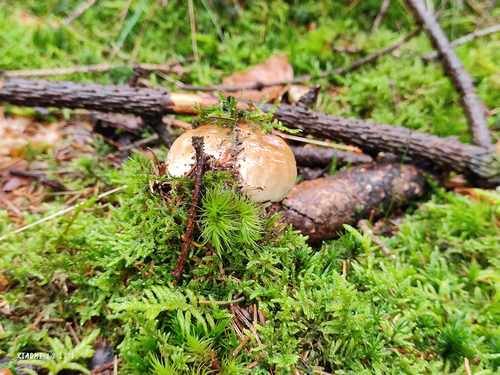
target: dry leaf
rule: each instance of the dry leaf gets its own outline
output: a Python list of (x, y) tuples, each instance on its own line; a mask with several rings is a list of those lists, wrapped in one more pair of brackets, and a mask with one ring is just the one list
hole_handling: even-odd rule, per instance
[[(284, 81), (293, 79), (293, 67), (289, 64), (287, 55), (275, 55), (262, 63), (254, 66), (244, 71), (232, 74), (223, 80), (223, 85), (233, 86), (248, 85), (259, 83), (270, 83), (278, 81)], [(227, 92), (226, 95), (230, 95), (240, 99), (269, 102), (278, 98), (283, 94), (286, 89), (285, 85), (265, 88), (261, 90), (247, 90), (235, 92)]]
[(0, 292), (4, 292), (9, 286), (9, 281), (5, 275), (1, 273), (0, 274)]

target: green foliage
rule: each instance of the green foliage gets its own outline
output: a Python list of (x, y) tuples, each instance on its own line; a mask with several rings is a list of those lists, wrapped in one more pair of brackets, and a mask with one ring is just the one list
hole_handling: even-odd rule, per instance
[[(198, 232), (183, 279), (174, 287), (172, 274), (185, 228), (192, 181), (155, 176), (147, 158), (135, 154), (121, 169), (111, 168), (101, 157), (77, 159), (69, 166), (84, 178), (63, 181), (74, 191), (97, 185), (101, 191), (124, 185), (125, 189), (98, 202), (93, 198), (70, 214), (0, 242), (0, 268), (11, 286), (1, 296), (12, 312), (0, 321), (0, 352), (14, 359), (20, 351), (56, 352), (55, 359), (37, 364), (52, 373), (71, 369), (84, 372), (84, 360), (91, 355), (96, 326), (116, 350), (124, 374), (212, 374), (214, 358), (222, 374), (313, 373), (459, 373), (466, 356), (474, 373), (494, 374), (500, 366), (498, 298), (499, 266), (498, 207), (435, 189), (431, 199), (403, 219), (399, 232), (385, 240), (397, 259), (385, 259), (368, 239), (350, 226), (345, 234), (314, 249), (305, 238), (266, 214), (265, 209), (241, 196), (228, 176), (206, 173)], [(0, 3), (0, 69), (44, 68), (107, 62), (129, 64), (133, 62), (165, 63), (168, 59), (179, 59), (187, 71), (180, 79), (197, 84), (214, 84), (229, 74), (260, 62), (279, 51), (288, 54), (296, 75), (318, 73), (350, 64), (354, 60), (389, 44), (414, 27), (403, 2), (393, 2), (378, 32), (369, 30), (380, 6), (380, 1), (251, 1), (242, 6), (232, 1), (194, 1), (199, 60), (187, 61), (193, 52), (187, 2), (173, 1), (108, 1), (95, 4), (68, 26), (61, 22), (80, 4), (80, 0), (6, 0)], [(459, 99), (438, 63), (423, 63), (419, 57), (432, 49), (424, 32), (397, 52), (344, 77), (318, 80), (324, 87), (316, 109), (330, 113), (372, 119), (468, 141), (469, 137)], [(456, 48), (491, 113), (491, 126), (499, 120), (498, 36), (489, 36)], [(452, 39), (474, 30), (483, 21), (460, 2), (435, 1), (441, 24)], [(237, 111), (234, 99), (228, 99), (205, 115), (205, 120), (231, 127), (239, 118), (257, 122), (267, 130), (281, 127), (269, 115)], [(235, 353), (241, 342), (233, 327), (234, 317), (226, 303), (242, 296), (241, 307), (256, 306), (266, 320), (256, 325), (246, 344)], [(74, 74), (64, 79), (108, 83), (126, 83), (133, 71), (127, 67), (102, 74)], [(81, 345), (73, 346), (63, 324), (41, 323), (38, 330), (31, 325), (38, 316), (79, 322), (84, 338)], [(43, 213), (25, 213), (27, 224), (63, 208), (63, 198), (56, 196), (41, 207)], [(5, 210), (0, 212), (0, 236), (16, 229)], [(48, 161), (57, 166), (50, 153), (31, 150), (28, 156), (34, 161)], [(173, 84), (151, 75), (151, 83), (173, 88)], [(106, 154), (108, 146), (97, 144), (100, 155)], [(499, 16), (498, 6), (487, 13), (489, 17)], [(494, 193), (480, 193), (487, 200), (496, 199)], [(360, 52), (338, 52), (347, 47)], [(164, 188), (166, 200), (156, 192)]]
[[(316, 250), (307, 245), (304, 238), (292, 230), (280, 228), (275, 218), (267, 218), (260, 206), (250, 202), (236, 191), (227, 175), (206, 174), (200, 225), (202, 238), (219, 251), (216, 257), (206, 249), (193, 249), (185, 277), (178, 287), (169, 283), (179, 250), (179, 239), (183, 232), (191, 182), (184, 180), (163, 181), (171, 186), (167, 202), (150, 190), (151, 166), (146, 158), (135, 156), (120, 171), (111, 170), (105, 174), (107, 181), (128, 187), (107, 204), (88, 206), (69, 221), (63, 218), (53, 223), (50, 231), (40, 230), (20, 235), (6, 245), (2, 265), (17, 264), (16, 271), (11, 276), (19, 285), (6, 293), (6, 298), (15, 311), (32, 305), (26, 291), (54, 290), (41, 301), (50, 317), (75, 316), (90, 330), (89, 319), (100, 324), (101, 331), (117, 346), (125, 373), (209, 373), (213, 357), (217, 359), (223, 373), (243, 373), (247, 364), (257, 361), (255, 372), (273, 371), (287, 373), (295, 369), (307, 372), (318, 366), (330, 371), (391, 373), (400, 371), (435, 372), (459, 366), (465, 356), (475, 363), (474, 368), (486, 370), (498, 367), (498, 352), (495, 284), (498, 278), (495, 250), (498, 246), (496, 207), (437, 190), (432, 200), (421, 207), (402, 224), (400, 233), (386, 241), (397, 255), (396, 261), (383, 257), (366, 238), (352, 228), (338, 240), (331, 241)], [(236, 358), (232, 354), (240, 343), (230, 323), (233, 318), (228, 309), (215, 301), (228, 301), (239, 295), (245, 296), (243, 305), (255, 303), (266, 318), (266, 323), (255, 326), (260, 341), (250, 338), (248, 350), (240, 350)], [(7, 330), (5, 350), (20, 351), (29, 345), (45, 352), (66, 344), (45, 331), (40, 334), (31, 330), (28, 315), (25, 322), (11, 322), (3, 328)], [(78, 363), (82, 352), (46, 365), (54, 372), (64, 363)], [(69, 280), (76, 290), (68, 296), (55, 286)], [(22, 250), (16, 245), (19, 240), (26, 244)], [(59, 239), (48, 241), (55, 233)], [(8, 218), (2, 217), (3, 229)], [(307, 362), (301, 359), (307, 353)]]
[(244, 247), (255, 247), (263, 232), (263, 225), (258, 206), (240, 194), (234, 189), (225, 188), (221, 185), (215, 185), (207, 190), (204, 194), (202, 201), (201, 218), (202, 234), (202, 238), (213, 246), (220, 253), (235, 250)]
[(48, 340), (50, 350), (48, 358), (44, 360), (38, 359), (21, 360), (19, 363), (22, 365), (34, 365), (46, 370), (49, 375), (55, 375), (64, 370), (69, 370), (78, 371), (85, 374), (90, 374), (89, 370), (79, 362), (83, 359), (87, 359), (91, 357), (94, 351), (91, 344), (97, 337), (99, 333), (99, 330), (95, 330), (85, 337), (74, 347), (69, 336), (65, 337), (64, 342), (58, 339), (49, 337)]
[(278, 120), (274, 118), (273, 111), (263, 112), (260, 108), (253, 106), (246, 110), (238, 109), (236, 99), (230, 96), (226, 97), (221, 96), (219, 105), (212, 108), (200, 109), (200, 114), (195, 121), (195, 124), (213, 124), (221, 126), (233, 128), (240, 122), (249, 122), (258, 125), (265, 133), (269, 133), (274, 129), (293, 134), (297, 134), (301, 131), (297, 129), (292, 129), (285, 126)]

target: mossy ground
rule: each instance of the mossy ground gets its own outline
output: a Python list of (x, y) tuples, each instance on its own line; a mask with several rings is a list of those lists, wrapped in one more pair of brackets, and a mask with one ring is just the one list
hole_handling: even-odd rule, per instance
[[(175, 183), (166, 202), (149, 186), (154, 177), (149, 160), (137, 154), (120, 169), (113, 168), (99, 154), (70, 164), (79, 171), (79, 178), (63, 181), (74, 190), (99, 184), (101, 191), (122, 185), (127, 188), (98, 202), (93, 200), (67, 215), (0, 242), (0, 269), (10, 285), (1, 297), (10, 307), (10, 314), (0, 313), (0, 351), (13, 358), (20, 351), (52, 351), (57, 357), (42, 364), (54, 373), (63, 368), (78, 370), (92, 352), (91, 341), (98, 333), (116, 347), (122, 373), (213, 373), (214, 357), (223, 373), (313, 373), (321, 370), (338, 373), (464, 373), (464, 358), (468, 359), (473, 372), (495, 373), (500, 365), (498, 206), (434, 188), (426, 201), (414, 205), (404, 218), (396, 234), (384, 239), (396, 255), (395, 260), (382, 256), (371, 241), (354, 230), (313, 250), (299, 234), (263, 216), (261, 209), (238, 196), (219, 174), (205, 176), (206, 186), (219, 187), (204, 195), (202, 229), (183, 281), (175, 287), (170, 273), (176, 262), (189, 199), (189, 181)], [(276, 52), (287, 52), (296, 74), (314, 74), (331, 67), (344, 66), (357, 57), (387, 45), (414, 26), (411, 18), (399, 2), (394, 2), (378, 32), (369, 31), (379, 7), (379, 1), (347, 2), (313, 1), (277, 2), (255, 1), (241, 6), (237, 1), (195, 1), (199, 60), (182, 64), (189, 70), (183, 81), (205, 84), (218, 82), (224, 75), (261, 61)], [(92, 7), (69, 26), (57, 26), (81, 2), (68, 0), (22, 1), (4, 0), (0, 5), (0, 70), (131, 61), (162, 63), (171, 58), (184, 59), (193, 54), (187, 4), (170, 0), (164, 8), (161, 1), (106, 1)], [(399, 124), (440, 135), (470, 140), (457, 95), (438, 63), (425, 64), (419, 57), (431, 48), (424, 34), (407, 43), (396, 56), (388, 56), (334, 83), (325, 79), (317, 110)], [(498, 127), (500, 113), (499, 40), (496, 36), (480, 39), (459, 48), (458, 53), (473, 76), (480, 95), (492, 113), (490, 127)], [(452, 39), (492, 22), (500, 13), (498, 7), (480, 15), (459, 2), (446, 2), (439, 20)], [(248, 332), (249, 339), (243, 348), (232, 324), (233, 316), (227, 305), (207, 301), (229, 301), (242, 295), (241, 307), (256, 305), (267, 320)], [(99, 82), (125, 82), (132, 73), (125, 69), (105, 74), (81, 74), (63, 78)], [(27, 223), (63, 208), (63, 199), (56, 196), (44, 203), (42, 214), (25, 214)], [(77, 347), (63, 322), (76, 322), (80, 336), (90, 338)], [(15, 229), (5, 210), (0, 212), (0, 236)], [(29, 159), (50, 161), (51, 168), (59, 168), (51, 152), (36, 152)], [(336, 52), (333, 48), (348, 45), (362, 49), (357, 55)], [(246, 230), (245, 236), (234, 229), (235, 225)], [(38, 315), (46, 319), (34, 327)], [(169, 85), (150, 77), (154, 84)]]

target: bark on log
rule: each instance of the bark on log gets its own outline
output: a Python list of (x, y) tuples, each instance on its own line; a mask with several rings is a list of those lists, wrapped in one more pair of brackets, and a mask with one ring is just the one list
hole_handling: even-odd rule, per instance
[[(290, 127), (302, 129), (305, 134), (313, 134), (332, 139), (338, 139), (357, 146), (369, 153), (383, 151), (404, 156), (405, 160), (428, 162), (447, 171), (452, 170), (464, 174), (478, 183), (498, 184), (500, 180), (500, 163), (494, 150), (476, 146), (463, 144), (454, 139), (438, 137), (396, 126), (382, 125), (360, 120), (331, 116), (311, 111), (302, 107), (282, 105), (275, 112), (275, 117)], [(217, 99), (209, 96), (179, 93), (170, 93), (162, 89), (135, 88), (127, 86), (108, 86), (67, 82), (12, 79), (0, 82), (0, 101), (20, 105), (77, 108), (109, 112), (128, 113), (140, 116), (172, 113), (183, 114), (196, 114), (199, 108), (213, 106), (218, 103)], [(263, 110), (272, 110), (271, 106), (262, 105)], [(241, 103), (242, 108), (248, 108), (248, 104)]]
[(281, 204), (281, 210), (286, 221), (309, 237), (312, 242), (333, 238), (343, 228), (343, 224), (354, 224), (362, 218), (374, 218), (390, 208), (400, 206), (422, 195), (424, 191), (425, 180), (420, 170), (414, 166), (395, 163), (377, 164), (366, 165), (350, 168), (333, 176), (303, 182), (295, 186)]
[(426, 162), (436, 166), (445, 171), (454, 171), (465, 174), (471, 181), (478, 184), (483, 183), (493, 185), (500, 183), (500, 161), (493, 150), (472, 145), (464, 144), (452, 138), (443, 138), (395, 126), (379, 124), (356, 119), (351, 119), (332, 116), (310, 111), (300, 107), (282, 106), (274, 113), (277, 118), (289, 127), (300, 129), (305, 133), (332, 139), (340, 140), (359, 147), (369, 154), (382, 151), (398, 155), (404, 160), (414, 162)]
[(492, 142), (488, 127), (485, 108), (475, 91), (474, 85), (472, 80), (455, 53), (451, 44), (434, 16), (426, 9), (424, 1), (420, 0), (406, 0), (407, 5), (413, 13), (417, 21), (427, 32), (435, 48), (439, 51), (446, 73), (449, 75), (460, 95), (465, 113), (467, 117), (473, 140), (475, 144), (486, 148), (491, 147)]

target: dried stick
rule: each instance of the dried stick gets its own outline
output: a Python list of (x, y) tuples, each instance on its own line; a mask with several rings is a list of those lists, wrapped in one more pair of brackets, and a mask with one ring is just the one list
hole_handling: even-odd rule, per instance
[(413, 38), (420, 33), (420, 27), (411, 32), (401, 38), (393, 44), (360, 59), (355, 61), (349, 66), (345, 68), (340, 68), (335, 70), (335, 75), (343, 75), (358, 69), (364, 65), (368, 64), (373, 63), (383, 56), (389, 54), (398, 49), (404, 44)]
[[(3, 241), (11, 235), (17, 234), (36, 226), (54, 219), (58, 217), (62, 216), (78, 208), (87, 202), (81, 202), (79, 203), (65, 208), (48, 216), (19, 228), (0, 237), (0, 241)], [(105, 197), (122, 190), (125, 189), (125, 186), (121, 186), (110, 190), (101, 194), (96, 197), (96, 200), (99, 200)]]
[[(370, 154), (382, 151), (398, 155), (407, 160), (426, 163), (446, 171), (454, 171), (464, 174), (475, 183), (485, 182), (491, 185), (500, 182), (500, 165), (498, 157), (492, 149), (465, 144), (451, 138), (443, 138), (397, 126), (378, 124), (361, 120), (327, 115), (297, 106), (282, 105), (277, 110), (271, 106), (261, 105), (262, 110), (274, 110), (274, 116), (288, 126), (302, 130), (304, 134), (311, 134), (325, 138), (340, 140), (358, 147)], [(0, 101), (27, 106), (61, 107), (133, 114), (137, 115), (174, 113), (179, 114), (197, 114), (200, 108), (213, 107), (219, 103), (216, 98), (186, 93), (170, 93), (162, 89), (136, 88), (125, 86), (102, 85), (55, 81), (12, 79), (0, 82)], [(240, 109), (252, 109), (248, 103), (238, 103)]]
[(346, 151), (341, 151), (329, 148), (310, 146), (290, 146), (295, 156), (296, 161), (299, 166), (312, 167), (326, 167), (331, 163), (333, 159), (342, 164), (360, 164), (373, 162), (373, 160), (369, 155)]
[(83, 14), (84, 13), (98, 1), (96, 0), (86, 0), (79, 5), (64, 21), (64, 25), (68, 25)]
[(191, 31), (191, 35), (192, 49), (195, 60), (197, 62), (199, 61), (199, 57), (198, 52), (196, 36), (197, 32), (196, 31), (196, 21), (193, 0), (188, 0), (188, 9), (190, 24)]
[[(454, 40), (450, 43), (452, 47), (456, 47), (467, 43), (477, 38), (500, 32), (500, 23), (483, 29), (479, 29), (475, 31), (458, 38)], [(426, 61), (430, 61), (439, 57), (439, 53), (435, 51), (430, 53), (423, 56), (422, 59)]]
[(67, 188), (60, 182), (56, 180), (49, 179), (45, 174), (40, 172), (24, 171), (15, 169), (11, 169), (9, 172), (12, 176), (32, 178), (40, 182), (41, 184), (51, 188), (55, 191), (67, 191)]
[(68, 75), (80, 73), (100, 73), (123, 68), (131, 68), (145, 72), (153, 72), (170, 73), (172, 69), (177, 63), (165, 64), (153, 64), (143, 63), (135, 64), (132, 66), (124, 64), (116, 64), (102, 63), (104, 64), (85, 65), (57, 68), (38, 69), (26, 70), (19, 70), (1, 71), (2, 75), (9, 78), (45, 77)]
[(381, 4), (380, 10), (375, 19), (372, 27), (372, 31), (373, 31), (377, 30), (385, 15), (390, 5), (391, 1), (389, 0), (383, 0)]
[(181, 250), (176, 267), (172, 274), (176, 279), (178, 283), (182, 275), (189, 252), (191, 246), (197, 212), (198, 204), (201, 194), (202, 179), (204, 174), (207, 158), (204, 152), (204, 144), (203, 137), (192, 137), (192, 143), (196, 153), (196, 162), (194, 172), (194, 187), (192, 193), (192, 201), (188, 212), (187, 227), (182, 239)]
[(413, 13), (417, 22), (424, 27), (430, 38), (434, 46), (439, 52), (441, 56), (445, 70), (452, 80), (461, 97), (462, 104), (468, 121), (470, 130), (474, 143), (485, 148), (490, 148), (492, 143), (491, 137), (488, 128), (486, 115), (484, 106), (477, 95), (471, 78), (456, 55), (445, 34), (439, 25), (435, 17), (426, 8), (423, 0), (406, 0), (407, 4)]
[(233, 300), (222, 301), (212, 300), (199, 300), (198, 302), (199, 304), (216, 305), (222, 306), (223, 305), (227, 305), (236, 304), (245, 300), (245, 297), (242, 296)]
[(383, 255), (391, 258), (395, 258), (391, 251), (379, 237), (374, 234), (372, 229), (371, 228), (369, 222), (365, 219), (358, 221), (358, 226), (361, 231), (368, 237), (369, 237), (372, 242), (379, 247)]

